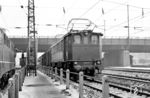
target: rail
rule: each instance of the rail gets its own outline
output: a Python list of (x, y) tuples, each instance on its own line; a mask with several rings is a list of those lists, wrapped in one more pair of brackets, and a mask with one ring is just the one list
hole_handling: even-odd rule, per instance
[[(79, 93), (79, 98), (124, 98), (125, 96), (129, 98), (149, 98), (150, 96), (150, 94), (148, 90), (141, 85), (141, 86), (136, 87), (133, 85), (127, 86), (123, 86), (112, 81), (113, 79), (111, 78), (128, 79), (124, 81), (131, 80), (132, 80), (138, 83), (138, 82), (147, 83), (148, 83), (149, 85), (150, 81), (135, 79), (128, 77), (130, 78), (124, 77), (119, 77), (119, 76), (104, 74), (100, 76), (102, 77), (91, 77), (83, 74), (83, 72), (78, 73), (72, 72), (71, 72), (67, 69), (66, 71), (61, 68), (59, 69), (56, 68), (42, 67), (40, 70), (44, 73), (51, 77), (56, 81), (60, 81), (60, 84), (64, 84), (66, 85), (66, 89), (70, 89), (70, 86), (74, 87)], [(73, 74), (75, 78), (76, 77), (73, 81), (72, 76)], [(146, 90), (148, 92), (146, 92), (142, 90)], [(78, 81), (75, 81), (76, 80)]]
[[(105, 93), (110, 91), (106, 90), (106, 86), (104, 86), (104, 88), (101, 87), (99, 88), (93, 86), (88, 84), (84, 79), (84, 77), (91, 78), (93, 78), (88, 76), (87, 76), (83, 74), (83, 72), (78, 73), (72, 72), (71, 73), (68, 69), (65, 71), (61, 68), (62, 69), (58, 69), (55, 67), (56, 68), (49, 67), (51, 68), (47, 67), (43, 67), (43, 65), (40, 70), (42, 72), (56, 80), (57, 82), (59, 79), (60, 83), (61, 84), (65, 83), (66, 85), (66, 90), (70, 88), (70, 86), (71, 86), (76, 89), (79, 93), (79, 98), (101, 98), (103, 97), (101, 96), (105, 96), (105, 97), (102, 98), (109, 98), (109, 97), (106, 97), (106, 95)], [(121, 98), (121, 97), (116, 95), (112, 93), (109, 93), (108, 96), (112, 97), (110, 96), (113, 96), (115, 98)], [(71, 79), (71, 75), (74, 75), (75, 78), (77, 75), (78, 79), (76, 78), (75, 80)], [(102, 84), (104, 85), (106, 85), (106, 83)], [(74, 81), (77, 80), (79, 81)], [(95, 97), (92, 97), (93, 96)]]
[(7, 98), (5, 97), (10, 98), (19, 98), (19, 91), (22, 91), (22, 88), (25, 76), (25, 71), (26, 67), (22, 67), (24, 68), (16, 69), (15, 71), (15, 75), (14, 73), (13, 77), (10, 78), (8, 83), (7, 87), (4, 88), (6, 89), (1, 90), (0, 93), (0, 98), (5, 98), (3, 97)]

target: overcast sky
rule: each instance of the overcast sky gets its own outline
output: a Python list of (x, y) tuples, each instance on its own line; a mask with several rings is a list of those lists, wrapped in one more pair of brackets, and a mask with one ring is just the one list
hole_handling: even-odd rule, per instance
[[(41, 36), (54, 36), (60, 34), (64, 34), (67, 32), (62, 28), (66, 28), (66, 25), (70, 19), (75, 18), (86, 18), (91, 20), (92, 21), (102, 29), (98, 30), (103, 33), (106, 36), (124, 36), (126, 37), (128, 33), (127, 28), (124, 28), (124, 26), (127, 26), (127, 4), (129, 4), (129, 8), (130, 30), (130, 36), (135, 37), (150, 37), (150, 8), (149, 3), (150, 5), (150, 0), (35, 0), (35, 8), (36, 30), (38, 31), (38, 35)], [(8, 31), (7, 30), (7, 35), (12, 36), (26, 36), (27, 34), (27, 8), (28, 0), (0, 0), (1, 9), (0, 18), (0, 27), (6, 28)], [(61, 24), (65, 24), (65, 26), (62, 25), (61, 28), (56, 27), (55, 25), (61, 25)], [(55, 26), (44, 26), (47, 24), (52, 24)], [(104, 19), (105, 21), (105, 27), (106, 31), (104, 32)], [(16, 29), (13, 27), (23, 27), (20, 29)], [(23, 5), (24, 7), (22, 8), (19, 6)]]

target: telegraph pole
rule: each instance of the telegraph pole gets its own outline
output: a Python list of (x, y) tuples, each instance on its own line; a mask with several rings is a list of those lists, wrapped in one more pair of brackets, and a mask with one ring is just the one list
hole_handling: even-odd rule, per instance
[(129, 50), (130, 46), (130, 30), (129, 17), (129, 5), (127, 5), (127, 19), (128, 27), (128, 31), (127, 44), (127, 50)]
[(105, 37), (106, 29), (106, 22), (104, 18), (104, 35)]
[(36, 39), (37, 32), (35, 30), (35, 11), (34, 0), (28, 0), (28, 42), (27, 57), (27, 70), (30, 75), (32, 72), (35, 74), (36, 77), (37, 72), (36, 74), (37, 59), (37, 37)]

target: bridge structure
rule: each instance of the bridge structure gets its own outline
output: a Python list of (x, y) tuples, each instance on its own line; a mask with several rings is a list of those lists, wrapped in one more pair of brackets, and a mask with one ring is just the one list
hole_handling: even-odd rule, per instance
[[(103, 52), (106, 52), (114, 50), (125, 50), (128, 42), (127, 39), (128, 38), (111, 38), (105, 37), (107, 38), (103, 38), (102, 42), (103, 46)], [(140, 53), (144, 52), (145, 53), (149, 53), (150, 51), (150, 38), (130, 38), (129, 43), (130, 41), (130, 46), (129, 51), (135, 53)], [(59, 41), (60, 38), (48, 37), (38, 37), (38, 52), (43, 52), (47, 51), (48, 48), (53, 44), (58, 41)], [(15, 44), (16, 48), (18, 48), (20, 50), (26, 51), (28, 44), (28, 38), (26, 37), (10, 37), (10, 38)]]
[[(109, 67), (114, 66), (120, 67), (125, 66), (123, 67), (128, 67), (132, 65), (133, 65), (133, 56), (129, 53), (150, 53), (150, 38), (131, 38), (129, 39), (131, 40), (127, 40), (127, 38), (103, 38), (102, 41), (103, 46), (102, 50), (104, 53), (104, 65)], [(50, 46), (56, 42), (60, 40), (60, 38), (41, 37), (40, 37), (38, 37), (38, 52), (43, 52), (47, 51)], [(28, 44), (27, 37), (20, 37), (14, 38), (15, 37), (11, 38), (10, 38), (15, 44), (17, 49), (24, 51), (26, 51), (27, 47)], [(128, 41), (129, 41), (129, 49), (127, 49), (128, 43)]]

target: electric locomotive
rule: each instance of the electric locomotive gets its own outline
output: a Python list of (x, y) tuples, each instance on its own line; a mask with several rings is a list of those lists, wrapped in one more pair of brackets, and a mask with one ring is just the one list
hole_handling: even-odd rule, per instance
[(0, 29), (0, 89), (5, 89), (3, 88), (7, 85), (8, 81), (9, 78), (12, 77), (15, 72), (15, 60), (16, 54), (14, 45), (9, 39), (5, 33), (5, 30), (4, 29)]
[[(49, 48), (48, 51), (43, 54), (40, 58), (43, 66), (48, 66), (57, 67), (58, 69), (63, 68), (64, 70), (68, 69), (72, 72), (74, 72), (78, 73), (79, 71), (83, 71), (85, 75), (94, 76), (95, 74), (95, 69), (100, 70), (102, 69), (101, 60), (102, 42), (101, 38), (102, 36), (102, 34), (98, 32), (99, 33), (94, 32), (90, 29), (74, 29), (72, 26), (68, 33), (61, 38), (61, 40), (56, 43)], [(70, 24), (74, 26), (76, 24), (71, 24), (72, 21), (76, 21), (81, 20), (87, 21), (90, 23), (85, 26), (91, 26), (91, 21), (89, 22), (89, 20), (87, 19), (72, 19), (69, 24), (70, 26)], [(80, 23), (78, 24), (82, 24), (82, 25), (84, 24)], [(90, 27), (86, 27), (88, 28)]]

